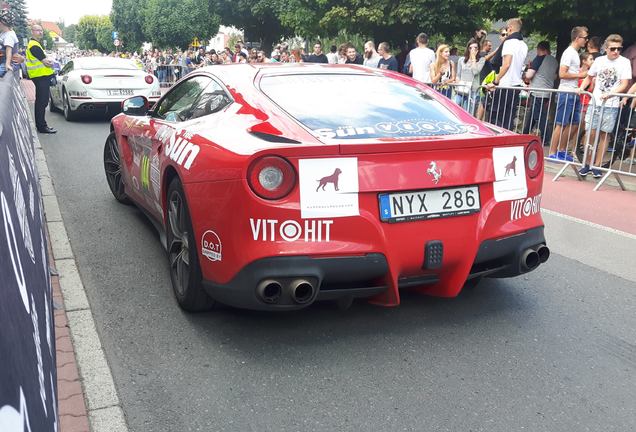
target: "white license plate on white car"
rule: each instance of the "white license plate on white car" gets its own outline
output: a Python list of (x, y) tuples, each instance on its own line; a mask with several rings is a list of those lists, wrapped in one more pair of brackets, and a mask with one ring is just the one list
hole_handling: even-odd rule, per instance
[(387, 222), (402, 222), (472, 214), (480, 211), (480, 199), (478, 186), (461, 187), (383, 194), (379, 194), (380, 220)]
[(132, 89), (113, 89), (109, 90), (106, 90), (107, 95), (110, 96), (130, 96), (134, 95), (134, 93)]

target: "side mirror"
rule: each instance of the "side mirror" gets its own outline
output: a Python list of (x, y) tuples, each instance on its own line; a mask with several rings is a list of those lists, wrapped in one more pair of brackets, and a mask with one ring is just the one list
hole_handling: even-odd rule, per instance
[(122, 112), (127, 115), (136, 116), (144, 116), (148, 114), (149, 108), (149, 103), (147, 98), (143, 96), (136, 96), (126, 99), (122, 103)]

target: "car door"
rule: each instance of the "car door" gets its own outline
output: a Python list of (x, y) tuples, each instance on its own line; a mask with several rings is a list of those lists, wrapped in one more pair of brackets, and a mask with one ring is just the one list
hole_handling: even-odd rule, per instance
[[(188, 131), (184, 124), (196, 114), (196, 104), (204, 90), (212, 80), (206, 75), (197, 75), (183, 81), (171, 89), (155, 106), (150, 115), (130, 125), (131, 131), (129, 142), (132, 153), (132, 158), (129, 162), (129, 172), (131, 173), (133, 186), (137, 195), (137, 201), (142, 203), (158, 220), (163, 220), (163, 212), (161, 204), (161, 176), (167, 160), (170, 160), (170, 152), (166, 152), (175, 141), (177, 136), (187, 135)], [(187, 159), (182, 165), (188, 164)]]

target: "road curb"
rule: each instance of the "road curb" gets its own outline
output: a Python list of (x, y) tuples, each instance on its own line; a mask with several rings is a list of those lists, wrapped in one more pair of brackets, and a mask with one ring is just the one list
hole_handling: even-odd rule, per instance
[(39, 141), (32, 116), (29, 111), (29, 122), (34, 136), (35, 152), (35, 159), (38, 170), (47, 227), (52, 249), (51, 265), (57, 269), (72, 343), (76, 358), (90, 425), (91, 432), (125, 432), (129, 431), (108, 363), (100, 340), (83, 284), (80, 277), (60, 210), (44, 152)]

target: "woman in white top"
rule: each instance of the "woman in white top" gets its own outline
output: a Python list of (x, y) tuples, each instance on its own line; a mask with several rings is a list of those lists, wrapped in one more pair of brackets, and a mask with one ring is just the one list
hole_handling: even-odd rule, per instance
[(449, 60), (450, 54), (450, 49), (448, 45), (442, 44), (437, 49), (435, 62), (431, 64), (430, 69), (431, 82), (436, 85), (432, 86), (437, 89), (442, 94), (450, 99), (452, 90), (447, 84), (454, 83), (456, 75), (454, 64)]
[(458, 60), (457, 71), (457, 75), (458, 85), (454, 87), (456, 91), (455, 102), (474, 115), (475, 109), (478, 105), (479, 101), (480, 74), (485, 64), (485, 59), (480, 56), (478, 43), (475, 39), (471, 39), (468, 43), (463, 57)]

